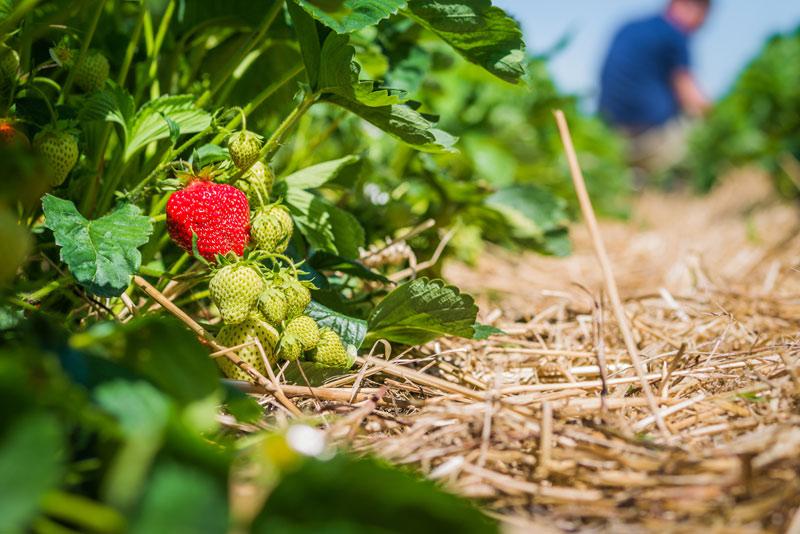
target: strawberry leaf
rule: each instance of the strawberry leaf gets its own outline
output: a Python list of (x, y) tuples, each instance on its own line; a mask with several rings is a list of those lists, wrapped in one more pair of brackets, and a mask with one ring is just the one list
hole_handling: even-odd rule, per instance
[(152, 232), (152, 224), (150, 218), (141, 214), (141, 209), (131, 204), (123, 204), (112, 212), (98, 219), (88, 220), (79, 213), (72, 202), (47, 194), (42, 201), (45, 218), (45, 226), (53, 231), (57, 245), (61, 247), (60, 256), (78, 282), (91, 292), (99, 296), (108, 297), (118, 296), (127, 288), (131, 276), (140, 268), (141, 256), (138, 247), (147, 243)]
[(320, 187), (326, 183), (335, 179), (343, 172), (360, 161), (357, 156), (350, 155), (336, 160), (328, 161), (310, 166), (295, 172), (285, 178), (285, 181), (288, 187), (302, 189), (312, 189)]
[(379, 339), (410, 345), (422, 344), (441, 336), (450, 335), (473, 339), (475, 332), (474, 328), (478, 309), (471, 296), (460, 292), (457, 287), (446, 285), (444, 281), (421, 278), (406, 283), (398, 287), (390, 293), (375, 307), (368, 320), (369, 329), (366, 338), (366, 343), (372, 343)]
[(367, 332), (367, 322), (363, 320), (345, 315), (337, 312), (319, 303), (312, 301), (306, 309), (305, 314), (310, 316), (321, 326), (326, 326), (337, 332), (343, 341), (345, 345), (351, 345), (357, 348), (362, 344)]
[(406, 6), (406, 0), (335, 0), (331, 2), (326, 2), (320, 7), (321, 2), (306, 0), (293, 0), (296, 4), (303, 8), (308, 14), (329, 28), (338, 33), (350, 33), (376, 24), (383, 19), (397, 13), (399, 9)]
[(177, 95), (175, 96), (163, 96), (155, 100), (150, 101), (142, 107), (128, 125), (130, 136), (125, 149), (125, 159), (128, 160), (148, 144), (154, 141), (167, 138), (175, 134), (176, 130), (183, 134), (200, 132), (209, 126), (211, 122), (211, 116), (205, 111), (196, 107), (194, 103), (195, 97), (191, 95)]
[(365, 235), (363, 227), (353, 215), (335, 206), (323, 198), (301, 189), (289, 188), (285, 200), (299, 230), (306, 238), (310, 245), (314, 248), (331, 252), (348, 259), (356, 258), (359, 253), (359, 247), (363, 247), (365, 242)]
[(506, 14), (502, 9), (492, 6), (490, 0), (410, 0), (407, 8), (403, 13), (436, 35), (462, 55), (465, 59), (482, 67), (492, 74), (505, 81), (517, 84), (525, 73), (525, 57), (522, 33), (517, 22)]

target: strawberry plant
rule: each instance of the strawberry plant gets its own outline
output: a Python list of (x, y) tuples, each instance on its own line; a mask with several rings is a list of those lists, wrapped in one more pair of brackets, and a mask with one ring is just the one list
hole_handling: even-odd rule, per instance
[(696, 186), (701, 190), (709, 190), (725, 171), (737, 165), (756, 163), (772, 174), (780, 191), (791, 196), (797, 196), (797, 164), (800, 154), (800, 68), (796, 60), (800, 51), (800, 28), (789, 33), (774, 36), (742, 72), (728, 94), (715, 106), (710, 116), (697, 127), (692, 136), (689, 155), (686, 164), (691, 171)]

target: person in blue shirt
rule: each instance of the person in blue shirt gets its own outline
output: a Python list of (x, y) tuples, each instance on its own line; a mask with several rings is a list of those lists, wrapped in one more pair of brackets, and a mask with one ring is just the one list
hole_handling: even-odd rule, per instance
[(687, 117), (700, 117), (708, 111), (710, 103), (699, 87), (691, 70), (689, 46), (690, 36), (704, 24), (710, 9), (710, 0), (670, 0), (664, 13), (625, 24), (614, 37), (602, 68), (599, 110), (602, 117), (629, 138), (630, 164), (647, 172), (664, 170), (679, 162), (685, 154), (688, 125)]

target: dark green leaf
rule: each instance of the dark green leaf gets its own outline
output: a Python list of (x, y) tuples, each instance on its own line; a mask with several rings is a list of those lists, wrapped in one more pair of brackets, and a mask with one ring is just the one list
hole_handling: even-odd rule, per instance
[(218, 373), (216, 366), (208, 355), (208, 349), (199, 342), (194, 334), (173, 317), (151, 314), (128, 322), (117, 332), (126, 338), (125, 362), (181, 404), (187, 404), (203, 400), (216, 394), (219, 390)]
[(10, 427), (5, 429), (0, 440), (0, 510), (0, 532), (10, 533), (27, 531), (26, 526), (36, 513), (42, 496), (58, 484), (62, 473), (62, 458), (64, 443), (62, 432), (58, 422), (54, 416), (42, 414), (32, 414), (23, 417)]
[[(130, 137), (127, 143), (125, 153), (125, 160), (129, 159), (147, 144), (170, 136), (172, 131), (171, 124), (176, 125), (182, 134), (201, 132), (210, 125), (211, 117), (207, 112), (195, 106), (195, 97), (191, 95), (182, 95), (170, 96), (166, 95), (154, 100), (150, 101), (143, 106), (132, 120), (129, 126)], [(172, 123), (165, 121), (163, 117), (168, 117)]]
[(370, 343), (382, 338), (390, 341), (411, 345), (421, 344), (445, 335), (449, 335), (472, 338), (474, 334), (473, 326), (476, 319), (478, 309), (472, 297), (461, 293), (456, 287), (447, 285), (441, 280), (430, 280), (425, 277), (404, 284), (395, 289), (376, 306), (368, 320), (369, 329), (366, 340)]
[(364, 231), (357, 219), (351, 214), (340, 209), (321, 197), (300, 189), (291, 188), (287, 191), (286, 202), (299, 229), (313, 248), (329, 251), (346, 258), (356, 258), (359, 253), (359, 247), (363, 247), (365, 239)]
[(403, 12), (442, 39), (468, 60), (482, 67), (494, 75), (508, 82), (517, 83), (525, 72), (524, 64), (525, 60), (524, 45), (519, 25), (501, 9), (492, 6), (490, 0), (409, 0), (408, 9)]
[(300, 189), (312, 189), (317, 188), (332, 180), (336, 179), (340, 174), (350, 167), (359, 163), (359, 157), (351, 155), (336, 160), (328, 161), (310, 166), (295, 172), (285, 178), (288, 187)]
[(306, 73), (312, 90), (317, 90), (319, 86), (319, 75), (321, 60), (321, 46), (316, 24), (313, 18), (304, 10), (297, 5), (294, 1), (290, 1), (287, 5), (294, 26), (295, 34), (300, 46)]
[(79, 121), (102, 121), (114, 123), (121, 129), (123, 143), (127, 141), (129, 134), (128, 128), (135, 114), (135, 105), (133, 97), (124, 89), (115, 84), (111, 83), (104, 90), (93, 93), (86, 101), (79, 112)]
[(205, 144), (196, 149), (195, 153), (197, 158), (193, 158), (193, 163), (195, 163), (201, 168), (211, 164), (226, 160), (228, 157), (228, 153), (226, 149), (218, 145), (212, 144)]
[(565, 229), (569, 219), (566, 210), (566, 204), (564, 200), (543, 189), (533, 185), (514, 185), (501, 189), (486, 199), (486, 204), (502, 213), (514, 229), (515, 237), (525, 239), (542, 240), (548, 232)]
[(337, 332), (345, 344), (359, 348), (362, 344), (367, 332), (367, 322), (363, 320), (341, 314), (330, 309), (314, 301), (312, 301), (306, 309), (305, 313), (310, 316), (321, 326), (326, 326)]
[(398, 532), (407, 533), (440, 533), (493, 534), (498, 532), (498, 525), (466, 500), (446, 493), (431, 482), (372, 460), (341, 455), (326, 461), (308, 460), (298, 469), (286, 475), (270, 496), (264, 508), (252, 527), (253, 534), (264, 534), (277, 532), (380, 533)]
[(147, 242), (152, 231), (152, 224), (149, 217), (143, 216), (139, 208), (131, 204), (123, 204), (112, 212), (98, 219), (89, 221), (80, 214), (73, 203), (47, 194), (42, 202), (45, 215), (45, 226), (53, 231), (57, 245), (61, 247), (60, 258), (66, 263), (78, 282), (96, 295), (110, 297), (118, 296), (127, 288), (131, 275), (137, 271), (141, 263), (141, 255), (138, 248)]
[(398, 10), (406, 5), (406, 0), (333, 0), (321, 2), (310, 0), (293, 0), (309, 14), (321, 23), (339, 33), (350, 33), (376, 24), (381, 20), (395, 14)]
[(403, 104), (390, 105), (377, 107), (371, 107), (335, 94), (331, 94), (326, 97), (328, 101), (350, 111), (403, 142), (419, 150), (432, 153), (453, 152), (457, 138), (442, 130), (435, 128), (435, 123), (430, 121), (407, 105)]
[(163, 463), (156, 468), (143, 499), (140, 509), (133, 521), (131, 530), (133, 534), (170, 533), (189, 533), (200, 532), (212, 534), (228, 532), (228, 512), (225, 482), (196, 468), (176, 463)]

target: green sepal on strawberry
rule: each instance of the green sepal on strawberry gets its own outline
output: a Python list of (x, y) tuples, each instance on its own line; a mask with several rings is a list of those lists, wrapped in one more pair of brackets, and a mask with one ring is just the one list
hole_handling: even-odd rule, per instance
[(264, 289), (264, 279), (257, 266), (245, 261), (241, 261), (224, 266), (215, 271), (209, 283), (209, 288), (211, 299), (217, 307), (224, 323), (228, 325), (234, 325), (245, 321), (256, 309), (258, 299)]
[(273, 204), (258, 209), (252, 218), (250, 230), (252, 240), (257, 248), (269, 253), (282, 254), (286, 249), (291, 239), (294, 229), (294, 224), (287, 207), (279, 204)]
[(109, 63), (105, 56), (100, 52), (96, 50), (88, 50), (78, 65), (74, 67), (74, 83), (87, 94), (98, 90), (102, 88), (109, 75)]
[[(237, 350), (237, 356), (254, 367), (262, 376), (267, 374), (264, 360), (258, 347), (253, 342), (258, 339), (270, 365), (274, 365), (276, 361), (275, 350), (279, 340), (279, 335), (276, 329), (256, 316), (251, 316), (242, 322), (234, 325), (225, 325), (218, 334), (216, 339), (219, 344), (229, 348), (248, 343), (252, 344)], [(226, 376), (232, 379), (250, 381), (251, 377), (240, 368), (224, 356), (219, 356), (217, 360), (218, 365)]]
[(64, 128), (61, 124), (54, 127), (50, 126), (44, 128), (34, 137), (33, 148), (41, 157), (49, 174), (49, 185), (54, 187), (63, 183), (77, 162), (79, 155), (78, 140), (71, 130)]
[(349, 353), (345, 347), (340, 337), (335, 331), (327, 327), (320, 329), (319, 338), (316, 348), (312, 350), (309, 354), (311, 361), (325, 367), (348, 369), (355, 363), (355, 356)]
[(228, 141), (228, 149), (231, 159), (236, 167), (242, 170), (248, 170), (259, 160), (262, 143), (262, 137), (248, 130), (241, 130), (231, 135)]

